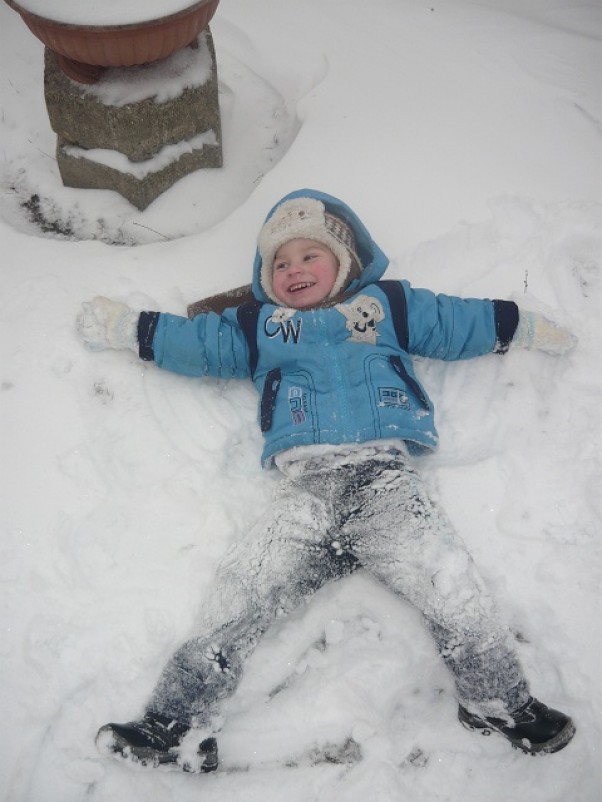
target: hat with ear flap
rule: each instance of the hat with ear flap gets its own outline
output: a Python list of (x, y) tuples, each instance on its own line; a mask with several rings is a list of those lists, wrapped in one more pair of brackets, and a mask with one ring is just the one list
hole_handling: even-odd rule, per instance
[(277, 208), (261, 229), (258, 239), (258, 250), (262, 260), (260, 276), (261, 285), (269, 298), (278, 302), (273, 290), (272, 281), (273, 264), (278, 248), (293, 239), (310, 239), (320, 243), (330, 249), (339, 262), (339, 271), (329, 297), (334, 297), (344, 290), (351, 280), (360, 274), (362, 267), (355, 250), (355, 238), (352, 230), (341, 218), (328, 212), (322, 201), (309, 197), (298, 197), (284, 202)]

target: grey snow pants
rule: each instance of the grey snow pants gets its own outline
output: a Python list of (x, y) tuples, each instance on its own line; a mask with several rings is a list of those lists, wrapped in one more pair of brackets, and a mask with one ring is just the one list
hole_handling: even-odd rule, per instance
[(459, 702), (478, 713), (499, 715), (518, 709), (530, 696), (510, 638), (468, 552), (444, 514), (429, 497), (407, 454), (400, 450), (367, 449), (344, 456), (326, 455), (291, 464), (270, 511), (254, 526), (249, 535), (227, 553), (203, 611), (202, 634), (184, 643), (167, 663), (147, 708), (189, 725), (208, 727), (220, 704), (236, 690), (246, 660), (276, 615), (291, 611), (325, 583), (361, 567), (422, 613), (454, 681)]

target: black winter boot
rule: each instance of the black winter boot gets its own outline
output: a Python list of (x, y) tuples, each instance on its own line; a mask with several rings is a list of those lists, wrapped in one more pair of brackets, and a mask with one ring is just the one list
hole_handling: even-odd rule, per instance
[(200, 742), (192, 760), (181, 754), (180, 745), (189, 731), (188, 727), (168, 717), (155, 713), (149, 712), (139, 721), (122, 724), (110, 723), (100, 728), (96, 737), (98, 748), (103, 752), (108, 752), (145, 766), (150, 765), (155, 767), (165, 764), (175, 764), (185, 771), (205, 773), (216, 770), (218, 763), (218, 752), (216, 738), (207, 738)]
[(492, 731), (498, 732), (508, 739), (514, 747), (530, 754), (551, 753), (559, 751), (567, 745), (575, 733), (575, 727), (571, 719), (563, 713), (548, 707), (531, 696), (525, 704), (506, 719), (491, 717), (482, 718), (470, 712), (460, 705), (458, 716), (463, 725), (470, 729), (478, 730), (485, 735), (490, 735)]

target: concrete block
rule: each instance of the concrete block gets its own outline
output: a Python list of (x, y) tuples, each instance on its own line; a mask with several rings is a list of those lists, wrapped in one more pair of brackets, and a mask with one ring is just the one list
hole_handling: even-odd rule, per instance
[[(160, 101), (155, 97), (148, 97), (127, 103), (108, 102), (103, 93), (69, 79), (59, 67), (56, 54), (46, 48), (44, 82), (45, 98), (51, 126), (57, 135), (57, 161), (64, 185), (79, 188), (113, 189), (125, 197), (139, 209), (143, 209), (164, 191), (185, 175), (199, 169), (222, 166), (221, 126), (215, 53), (210, 30), (206, 28), (199, 37), (199, 59), (191, 62), (193, 70), (203, 67), (197, 85), (180, 87), (174, 77), (174, 96)], [(110, 97), (119, 97), (120, 81), (124, 82), (123, 98), (128, 98), (128, 69), (145, 70), (144, 66), (113, 71)], [(101, 151), (116, 158), (98, 158)], [(170, 80), (168, 71), (161, 81)], [(157, 65), (148, 65), (149, 70)]]
[[(220, 167), (222, 163), (221, 146), (214, 144), (205, 144), (200, 147), (194, 147), (172, 159), (159, 169), (150, 169), (144, 176), (98, 161), (90, 156), (96, 156), (96, 151), (88, 152), (84, 149), (75, 148), (60, 138), (57, 143), (57, 161), (63, 184), (70, 187), (84, 189), (109, 189), (118, 192), (140, 210), (144, 209), (161, 194), (183, 177), (199, 169), (213, 167)], [(131, 162), (132, 169), (143, 164)], [(152, 167), (152, 159), (148, 164)]]

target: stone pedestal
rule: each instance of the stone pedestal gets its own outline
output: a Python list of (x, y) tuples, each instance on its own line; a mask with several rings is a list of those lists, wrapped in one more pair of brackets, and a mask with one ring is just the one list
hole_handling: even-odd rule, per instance
[[(119, 81), (123, 81), (124, 97), (128, 96), (128, 69), (124, 68), (111, 75), (111, 103), (102, 94), (102, 78), (94, 91), (67, 78), (59, 67), (56, 54), (46, 48), (44, 82), (45, 98), (51, 125), (57, 136), (57, 161), (64, 185), (77, 188), (110, 189), (118, 192), (141, 210), (182, 177), (201, 168), (222, 166), (221, 131), (215, 53), (210, 31), (207, 27), (199, 37), (198, 47), (208, 52), (199, 52), (199, 62), (210, 63), (205, 80), (182, 90), (177, 96), (160, 102), (155, 96), (124, 104), (112, 99), (119, 96)], [(169, 69), (160, 81), (169, 81)], [(138, 71), (148, 68), (136, 67)]]

